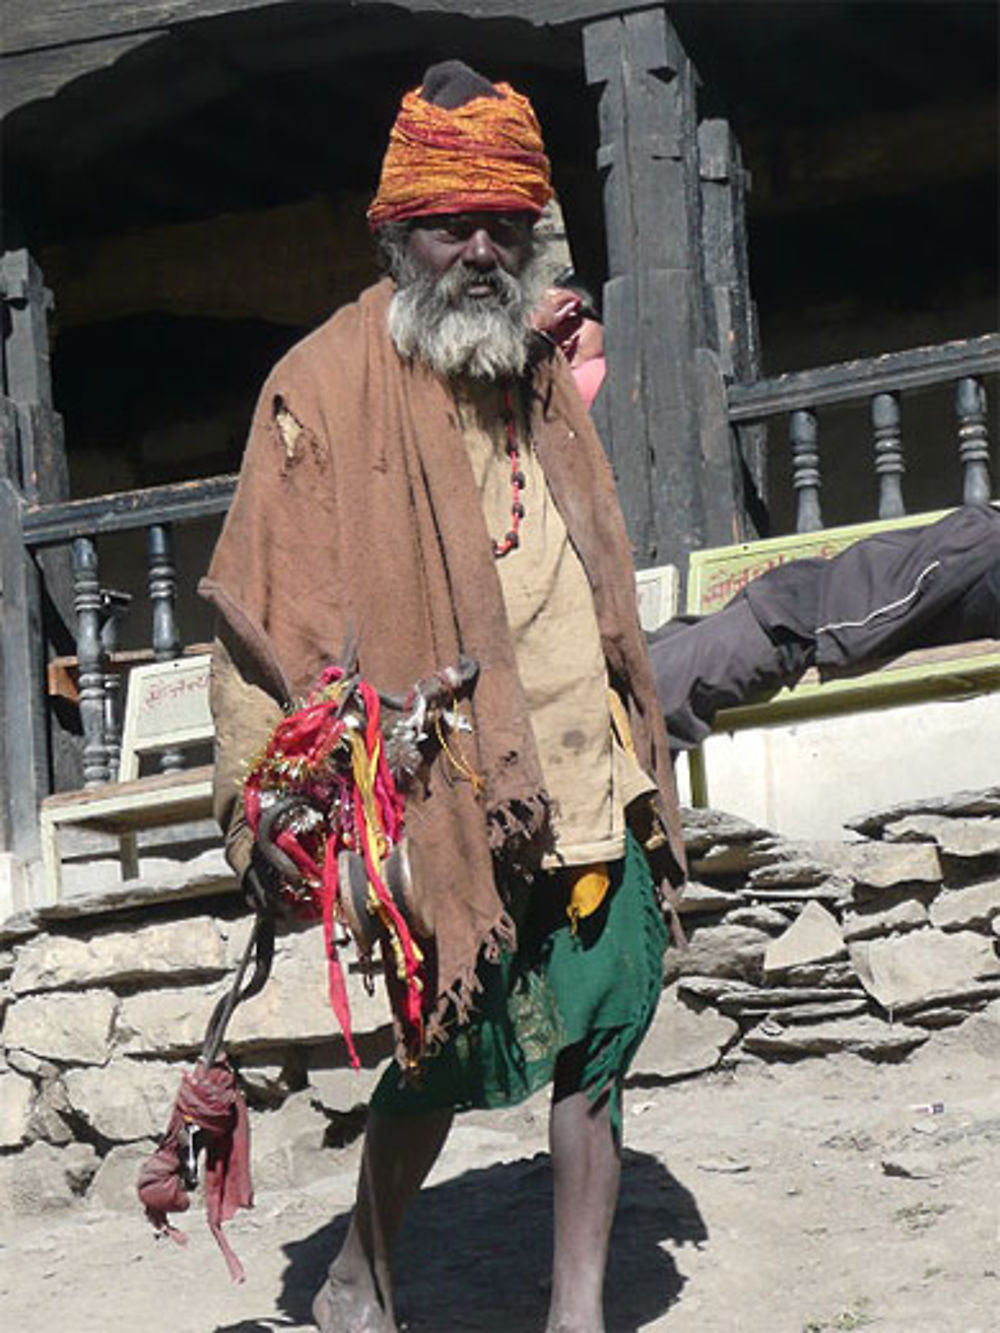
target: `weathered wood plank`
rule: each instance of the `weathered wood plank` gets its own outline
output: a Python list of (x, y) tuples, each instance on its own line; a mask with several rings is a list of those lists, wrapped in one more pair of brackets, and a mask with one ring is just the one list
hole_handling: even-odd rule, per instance
[[(706, 345), (705, 310), (701, 257), (699, 175), (694, 70), (663, 10), (652, 9), (590, 24), (583, 32), (587, 82), (598, 87), (599, 168), (603, 173), (609, 275), (604, 297), (608, 363), (606, 444), (613, 463), (637, 564), (673, 563), (684, 569), (688, 552), (698, 546), (732, 538), (732, 506), (723, 514), (720, 500), (733, 494), (730, 476), (715, 475), (722, 454), (714, 438), (709, 448), (699, 436), (700, 384), (695, 355)], [(706, 490), (712, 489), (713, 504), (706, 506)]]
[(754, 421), (799, 409), (866, 398), (875, 394), (919, 389), (969, 376), (976, 377), (1000, 372), (1000, 332), (978, 337), (836, 364), (805, 371), (789, 373), (748, 385), (734, 384), (728, 388), (729, 414), (731, 422)]
[[(12, 55), (44, 47), (56, 47), (172, 27), (187, 22), (295, 2), (291, 0), (125, 0), (6, 0), (1, 54)], [(584, 22), (598, 16), (648, 7), (647, 0), (456, 0), (394, 0), (397, 8), (413, 12), (487, 19), (518, 18), (537, 26)], [(355, 11), (379, 0), (326, 0), (327, 7)]]
[(0, 476), (18, 483), (20, 474), (17, 417), (16, 406), (13, 401), (4, 395), (0, 395)]
[(41, 659), (41, 618), (36, 573), (26, 558), (21, 537), (21, 499), (11, 481), (0, 477), (0, 586), (3, 596), (2, 638), (0, 645), (0, 803), (2, 810), (0, 833), (3, 847), (27, 859), (37, 852), (37, 807), (49, 781), (45, 725), (44, 677)]
[(135, 834), (139, 830), (159, 828), (208, 818), (212, 808), (213, 768), (207, 766), (181, 773), (104, 785), (96, 789), (52, 797), (42, 803), (39, 820), (39, 830), (47, 902), (58, 902), (62, 895), (59, 831), (63, 826), (76, 826), (119, 836), (123, 878), (130, 879), (138, 874)]
[(746, 538), (742, 509), (742, 476), (736, 455), (737, 444), (727, 416), (724, 378), (717, 353), (710, 348), (698, 349), (695, 358), (695, 374), (698, 397), (698, 420), (702, 462), (705, 472), (703, 491), (707, 530), (724, 535), (722, 540), (736, 542)]
[(934, 650), (917, 650), (885, 662), (873, 663), (867, 671), (833, 675), (821, 681), (813, 670), (792, 688), (783, 688), (769, 698), (718, 712), (713, 726), (713, 733), (731, 732), (752, 726), (767, 726), (781, 721), (804, 720), (826, 715), (892, 706), (912, 702), (951, 698), (959, 700), (978, 694), (995, 693), (1000, 687), (1000, 657), (994, 640), (958, 645), (952, 655), (941, 656)]
[(156, 33), (142, 32), (123, 37), (117, 37), (74, 45), (28, 51), (22, 54), (0, 56), (0, 118), (4, 118), (27, 103), (53, 96), (76, 79), (109, 67), (131, 51), (156, 37)]
[(92, 497), (60, 504), (25, 507), (23, 523), (24, 541), (31, 548), (64, 543), (78, 537), (145, 528), (154, 523), (170, 523), (226, 513), (238, 480), (234, 474)]
[[(706, 318), (709, 336), (719, 360), (721, 373), (727, 381), (750, 382), (759, 379), (760, 362), (757, 314), (750, 287), (745, 201), (750, 181), (743, 167), (739, 146), (727, 121), (710, 118), (698, 126), (704, 278), (706, 285)], [(767, 448), (766, 427), (758, 425), (743, 428), (736, 440), (743, 467), (737, 466), (736, 492), (743, 522), (751, 522), (746, 510), (755, 502), (760, 509), (767, 493)], [(706, 494), (706, 503), (712, 504), (712, 493)]]
[(213, 767), (208, 765), (169, 775), (156, 774), (118, 783), (106, 783), (98, 788), (61, 794), (47, 798), (43, 805), (44, 816), (56, 823), (73, 823), (115, 832), (123, 828), (160, 826), (180, 818), (173, 813), (194, 804), (201, 813), (187, 818), (200, 818), (205, 812), (205, 801), (211, 794)]
[(607, 340), (608, 378), (600, 396), (603, 412), (603, 441), (612, 465), (620, 503), (638, 568), (652, 564), (651, 552), (655, 544), (650, 500), (651, 484), (649, 451), (635, 441), (637, 411), (642, 397), (642, 381), (636, 284), (632, 274), (620, 274), (611, 277), (604, 287), (603, 309)]
[(47, 317), (48, 296), (39, 267), (29, 252), (24, 248), (4, 253), (0, 259), (0, 295), (9, 312), (9, 327), (5, 335), (3, 351), (6, 393), (18, 405), (28, 403), (51, 407), (53, 401), (48, 346)]

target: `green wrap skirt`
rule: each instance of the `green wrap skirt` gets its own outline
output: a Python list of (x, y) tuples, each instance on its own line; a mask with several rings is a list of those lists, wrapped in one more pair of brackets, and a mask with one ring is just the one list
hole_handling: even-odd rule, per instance
[(609, 1096), (614, 1130), (620, 1132), (621, 1087), (632, 1058), (653, 1017), (662, 986), (662, 963), (668, 932), (655, 896), (647, 860), (638, 842), (629, 833), (624, 859), (609, 866), (611, 884), (600, 907), (571, 931), (567, 916), (568, 878), (558, 872), (538, 876), (530, 886), (518, 885), (511, 894), (511, 911), (517, 925), (518, 947), (495, 963), (480, 962), (481, 990), (470, 1023), (454, 1029), (447, 1042), (427, 1060), (416, 1081), (404, 1081), (397, 1066), (391, 1064), (376, 1089), (370, 1106), (387, 1116), (411, 1116), (437, 1109), (497, 1108), (515, 1105), (552, 1080), (558, 1055), (574, 1048), (574, 1069), (582, 1071), (578, 1085), (593, 1100)]

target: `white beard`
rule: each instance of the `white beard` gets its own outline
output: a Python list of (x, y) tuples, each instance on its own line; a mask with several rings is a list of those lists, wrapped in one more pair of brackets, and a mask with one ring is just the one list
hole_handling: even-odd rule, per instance
[[(527, 363), (531, 316), (543, 288), (539, 265), (533, 257), (517, 277), (497, 268), (486, 275), (457, 264), (437, 278), (407, 255), (397, 276), (398, 285), (389, 306), (389, 330), (397, 351), (406, 359), (420, 359), (436, 373), (447, 378), (465, 375), (486, 380), (521, 375)], [(465, 295), (466, 287), (486, 281), (494, 285), (494, 296), (473, 298)]]

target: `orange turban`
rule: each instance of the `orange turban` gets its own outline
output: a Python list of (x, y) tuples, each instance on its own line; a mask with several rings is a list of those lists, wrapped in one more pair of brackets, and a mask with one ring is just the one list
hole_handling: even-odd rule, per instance
[(406, 94), (390, 134), (378, 191), (366, 215), (372, 231), (389, 222), (424, 216), (479, 211), (527, 211), (539, 215), (552, 196), (549, 167), (538, 122), (529, 100), (503, 82), (493, 85), (494, 95), (477, 96), (451, 109), (424, 100), (422, 87)]

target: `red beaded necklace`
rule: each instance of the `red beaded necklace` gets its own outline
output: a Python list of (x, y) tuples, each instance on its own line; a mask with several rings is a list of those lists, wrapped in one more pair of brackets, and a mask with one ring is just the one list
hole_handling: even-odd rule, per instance
[(525, 513), (521, 495), (525, 487), (525, 477), (520, 468), (520, 460), (516, 429), (516, 422), (512, 401), (510, 383), (506, 382), (503, 389), (503, 416), (507, 433), (506, 451), (510, 461), (512, 497), (511, 516), (511, 527), (502, 540), (492, 539), (492, 550), (495, 558), (500, 559), (519, 546), (519, 527)]

